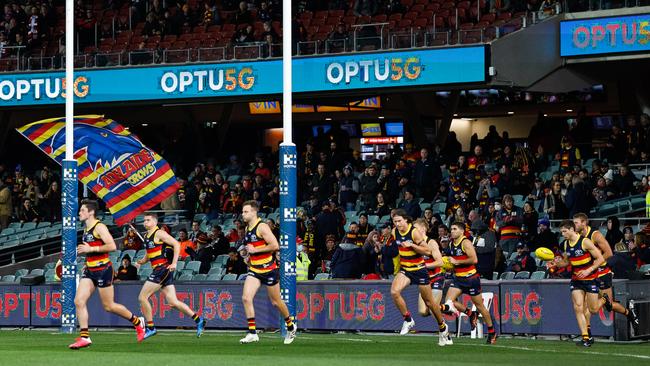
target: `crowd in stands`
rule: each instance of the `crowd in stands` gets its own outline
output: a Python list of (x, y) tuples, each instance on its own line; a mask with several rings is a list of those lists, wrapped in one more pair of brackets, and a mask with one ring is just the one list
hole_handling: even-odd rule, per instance
[[(90, 58), (85, 63), (96, 62), (98, 67), (113, 61), (104, 55), (131, 53), (131, 64), (160, 62), (163, 50), (193, 49), (257, 44), (261, 45), (254, 57), (280, 56), (282, 1), (278, 0), (184, 0), (172, 1), (150, 0), (77, 0), (75, 4), (75, 25), (77, 34), (75, 48), (77, 54), (95, 55), (100, 54), (102, 58)], [(489, 25), (500, 26), (512, 18), (536, 12), (548, 15), (557, 13), (556, 1), (518, 0), (461, 1), (457, 0), (339, 0), (335, 1), (294, 1), (293, 43), (312, 41), (328, 42), (327, 51), (351, 50), (349, 43), (355, 24), (386, 23), (391, 31), (406, 31), (413, 27), (419, 30), (429, 31), (435, 25), (436, 30), (484, 28)], [(16, 0), (0, 0), (4, 15), (0, 20), (0, 59), (18, 56), (24, 61), (31, 57), (52, 58), (51, 67), (59, 67), (65, 51), (65, 9), (63, 0), (36, 1)], [(371, 39), (382, 31), (377, 27), (364, 27), (359, 30), (358, 38), (367, 39), (359, 44), (360, 49), (379, 48), (379, 42)], [(42, 63), (28, 64), (27, 67), (36, 67)], [(188, 59), (178, 59), (171, 62), (182, 62)], [(249, 54), (244, 52), (239, 58), (244, 58)], [(199, 56), (193, 53), (192, 60)], [(145, 52), (153, 55), (144, 57)]]
[[(650, 119), (643, 115), (626, 118), (625, 126), (612, 128), (605, 153), (607, 160), (585, 159), (591, 147), (575, 147), (580, 127), (574, 125), (555, 147), (545, 150), (543, 131), (534, 127), (527, 141), (531, 148), (510, 139), (507, 132), (499, 133), (492, 125), (485, 137), (473, 136), (470, 151), (464, 152), (452, 130), (443, 146), (394, 146), (381, 159), (362, 161), (359, 151), (350, 150), (350, 136), (335, 125), (326, 134), (322, 131), (300, 147), (297, 225), (301, 254), (306, 264), (305, 278), (313, 278), (318, 272), (329, 272), (334, 278), (389, 277), (398, 269), (396, 248), (391, 245), (391, 213), (398, 208), (405, 210), (412, 219), (423, 218), (429, 226), (428, 236), (438, 241), (444, 250), (449, 242), (449, 228), (452, 222), (465, 222), (468, 235), (474, 240), (479, 258), (479, 273), (490, 279), (494, 273), (528, 271), (541, 264), (529, 255), (541, 245), (559, 252), (558, 237), (550, 220), (560, 220), (624, 197), (645, 195), (648, 188), (647, 176), (635, 176), (627, 165), (634, 163), (649, 164)], [(188, 218), (196, 218), (190, 229), (172, 232), (182, 245), (181, 257), (201, 262), (200, 273), (208, 273), (212, 262), (220, 255), (229, 255), (228, 273), (243, 273), (245, 269), (240, 251), (246, 227), (238, 218), (244, 201), (256, 200), (261, 208), (260, 214), (278, 237), (279, 199), (277, 155), (268, 149), (256, 154), (250, 163), (233, 154), (222, 166), (209, 162), (197, 164), (188, 174), (178, 171), (180, 190), (160, 204), (162, 210), (184, 210)], [(21, 166), (10, 169), (0, 163), (0, 230), (12, 222), (60, 221), (60, 193), (57, 175), (48, 167), (27, 175)], [(609, 217), (605, 237), (621, 259), (618, 263), (633, 268), (650, 262), (647, 236), (650, 231), (641, 227), (622, 227), (617, 217)], [(133, 230), (125, 234), (121, 249), (142, 250), (142, 242)]]

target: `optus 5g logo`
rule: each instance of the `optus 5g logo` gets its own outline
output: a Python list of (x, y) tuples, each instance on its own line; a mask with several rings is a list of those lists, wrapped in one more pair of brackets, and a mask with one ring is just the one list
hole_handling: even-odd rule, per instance
[(349, 61), (342, 63), (336, 62), (329, 64), (326, 70), (327, 81), (333, 84), (338, 84), (344, 81), (346, 85), (356, 78), (365, 83), (390, 80), (395, 81), (399, 81), (405, 78), (409, 80), (415, 80), (420, 77), (423, 67), (418, 57), (411, 57), (407, 58), (387, 58), (371, 60), (353, 61)]

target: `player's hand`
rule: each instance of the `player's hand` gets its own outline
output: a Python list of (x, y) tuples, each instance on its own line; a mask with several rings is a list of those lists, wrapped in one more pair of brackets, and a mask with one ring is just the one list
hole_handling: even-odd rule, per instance
[(258, 251), (257, 250), (253, 245), (249, 244), (246, 247), (247, 252), (250, 254), (254, 254)]
[(449, 262), (455, 266), (458, 265), (459, 261), (454, 258), (450, 256), (451, 257), (447, 257), (449, 258)]
[(93, 249), (90, 245), (86, 243), (82, 243), (82, 244), (77, 246), (77, 254), (83, 254), (90, 253), (94, 250)]
[(172, 272), (176, 270), (177, 264), (175, 263), (170, 263), (172, 264), (168, 265), (167, 269)]
[(577, 272), (576, 275), (579, 278), (584, 278), (591, 274), (592, 270), (589, 268), (582, 270)]
[(414, 246), (413, 242), (409, 241), (404, 241), (406, 242), (402, 242), (401, 245), (402, 247), (409, 248)]

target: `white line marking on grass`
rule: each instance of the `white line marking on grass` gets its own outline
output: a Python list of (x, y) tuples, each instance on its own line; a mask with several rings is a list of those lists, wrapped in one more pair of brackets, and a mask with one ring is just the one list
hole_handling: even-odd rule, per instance
[(572, 351), (564, 351), (548, 349), (540, 349), (518, 346), (491, 345), (479, 345), (479, 346), (491, 348), (499, 348), (521, 350), (527, 351), (542, 352), (546, 353), (549, 352), (554, 353), (587, 354), (601, 356), (614, 356), (636, 358), (641, 359), (650, 360), (650, 356), (642, 355), (629, 354), (613, 353), (597, 352), (591, 351), (578, 352)]

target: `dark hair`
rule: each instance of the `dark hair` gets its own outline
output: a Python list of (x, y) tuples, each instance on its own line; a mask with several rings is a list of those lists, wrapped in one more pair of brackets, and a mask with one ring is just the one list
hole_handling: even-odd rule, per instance
[(85, 199), (81, 201), (81, 205), (84, 205), (89, 212), (93, 211), (93, 215), (96, 215), (96, 213), (98, 210), (98, 202), (95, 200)]
[(259, 205), (257, 201), (253, 200), (249, 200), (245, 202), (244, 202), (242, 206), (242, 207), (247, 206), (249, 206), (256, 211), (260, 210), (259, 209)]
[(573, 219), (580, 219), (582, 221), (588, 221), (588, 216), (584, 213), (575, 213), (577, 214), (573, 215)]
[(575, 226), (572, 220), (563, 220), (559, 226), (560, 229), (564, 228), (568, 229), (572, 229), (575, 230)]
[(405, 210), (400, 208), (401, 209), (395, 209), (394, 213), (393, 213), (392, 217), (399, 216), (405, 219), (406, 219), (407, 222), (411, 222), (412, 219), (410, 218)]
[(158, 220), (158, 216), (157, 213), (153, 212), (145, 212), (144, 216), (148, 216), (156, 220)]
[(465, 223), (458, 221), (456, 221), (452, 223), (451, 226), (455, 226), (459, 228), (460, 229), (465, 230), (466, 226)]
[(180, 228), (179, 230), (179, 234), (181, 232), (187, 233), (186, 234), (188, 233), (187, 229), (183, 228)]

